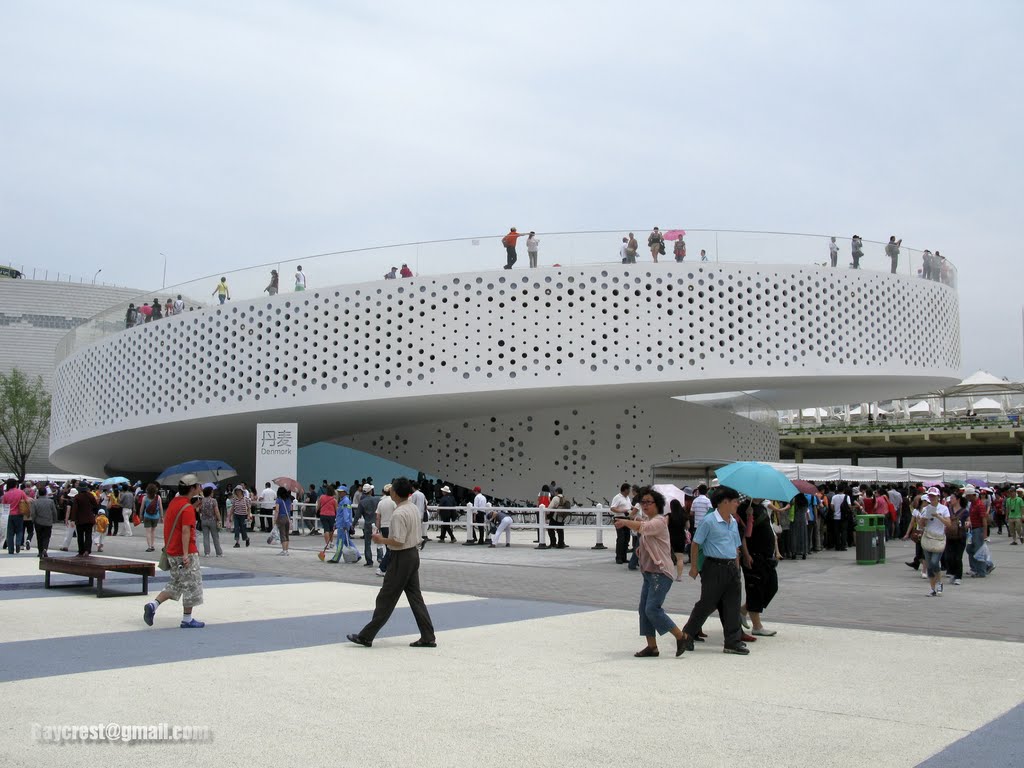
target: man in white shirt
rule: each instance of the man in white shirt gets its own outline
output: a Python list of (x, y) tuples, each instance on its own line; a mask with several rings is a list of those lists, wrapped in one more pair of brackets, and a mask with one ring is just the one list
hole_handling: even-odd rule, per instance
[[(482, 493), (481, 487), (477, 486), (473, 488), (475, 495), (473, 502), (473, 524), (471, 527), (472, 539), (466, 543), (481, 544), (487, 544), (485, 510), (489, 505), (487, 498)], [(477, 535), (479, 529), (479, 541), (477, 541)]]
[(831, 237), (829, 245), (830, 261), (832, 267), (837, 267), (839, 247), (836, 241), (836, 237)]
[(181, 294), (178, 294), (172, 306), (172, 311), (174, 315), (182, 314), (184, 310), (185, 305), (183, 300)]
[[(428, 519), (427, 510), (427, 501), (425, 496), (420, 489), (418, 483), (414, 481), (413, 485), (414, 491), (410, 497), (410, 501), (418, 508), (420, 515), (421, 523), (426, 523)], [(423, 526), (424, 534), (419, 547), (422, 552), (427, 541), (426, 526)]]
[(846, 516), (844, 514), (843, 504), (846, 504), (848, 508), (852, 508), (853, 500), (849, 495), (845, 486), (839, 489), (832, 497), (831, 504), (833, 512), (832, 517), (833, 537), (832, 535), (833, 549), (836, 551), (845, 551), (847, 547)]
[(276, 493), (271, 487), (271, 482), (266, 482), (265, 487), (260, 493), (258, 499), (258, 504), (260, 512), (260, 528), (261, 532), (267, 532), (271, 530), (273, 517), (276, 504)]
[(294, 291), (299, 292), (306, 290), (306, 277), (302, 270), (301, 264), (296, 267)]
[[(383, 495), (376, 508), (376, 525), (382, 536), (389, 537), (392, 515), (397, 505), (390, 496), (391, 484), (386, 484), (383, 489)], [(378, 548), (378, 568), (375, 575), (383, 577), (386, 573), (390, 559), (390, 549), (382, 553), (380, 548)]]
[(418, 546), (422, 537), (422, 527), (419, 511), (409, 498), (413, 490), (413, 483), (407, 478), (399, 477), (392, 484), (390, 495), (396, 506), (391, 519), (390, 536), (386, 537), (379, 533), (372, 534), (373, 543), (388, 547), (393, 557), (376, 600), (376, 605), (372, 618), (360, 632), (347, 635), (349, 641), (367, 647), (371, 646), (376, 635), (389, 619), (404, 592), (420, 632), (420, 638), (412, 643), (411, 647), (436, 647), (434, 629), (420, 589), (418, 574), (420, 564)]
[(704, 517), (713, 507), (707, 494), (708, 488), (705, 484), (700, 484), (696, 491), (696, 495), (691, 504), (691, 514), (694, 530), (699, 527)]
[[(615, 495), (610, 504), (610, 509), (613, 519), (629, 519), (633, 506), (629, 497), (630, 487), (629, 483), (622, 483), (619, 493)], [(631, 530), (627, 527), (616, 528), (615, 564), (626, 564)]]

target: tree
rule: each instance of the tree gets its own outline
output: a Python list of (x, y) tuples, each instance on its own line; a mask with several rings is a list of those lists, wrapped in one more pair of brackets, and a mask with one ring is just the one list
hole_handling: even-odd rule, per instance
[(41, 375), (33, 381), (24, 373), (16, 368), (6, 375), (0, 372), (0, 463), (6, 466), (20, 481), (24, 480), (30, 455), (43, 435), (49, 431), (51, 398), (45, 387)]

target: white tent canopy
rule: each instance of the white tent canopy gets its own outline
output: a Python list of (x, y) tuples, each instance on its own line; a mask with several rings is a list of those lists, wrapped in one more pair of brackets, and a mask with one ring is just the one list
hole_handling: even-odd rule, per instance
[(973, 403), (973, 410), (977, 412), (980, 411), (1002, 411), (1003, 409), (1002, 404), (991, 398), (981, 398)]
[(963, 483), (969, 473), (972, 478), (982, 479), (989, 484), (1024, 483), (1024, 473), (984, 472), (976, 471), (904, 468), (903, 469), (797, 463), (765, 462), (791, 479), (801, 479), (813, 482), (843, 481), (873, 483), (910, 483), (939, 484), (949, 481)]
[(931, 412), (931, 408), (929, 404), (926, 400), (921, 400), (907, 409), (910, 414), (925, 414)]

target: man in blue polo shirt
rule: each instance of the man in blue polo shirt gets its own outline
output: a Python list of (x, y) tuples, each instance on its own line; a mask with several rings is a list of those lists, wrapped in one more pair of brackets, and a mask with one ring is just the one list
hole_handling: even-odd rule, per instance
[(708, 512), (698, 526), (691, 545), (691, 578), (696, 579), (698, 572), (698, 545), (703, 549), (704, 561), (701, 573), (701, 595), (691, 612), (683, 633), (686, 650), (693, 650), (693, 638), (698, 636), (708, 616), (714, 611), (718, 610), (725, 637), (724, 652), (739, 655), (749, 655), (749, 650), (743, 641), (740, 619), (741, 583), (739, 556), (741, 541), (737, 523), (734, 517), (739, 504), (739, 493), (732, 488), (721, 486), (712, 490), (711, 501), (714, 511)]

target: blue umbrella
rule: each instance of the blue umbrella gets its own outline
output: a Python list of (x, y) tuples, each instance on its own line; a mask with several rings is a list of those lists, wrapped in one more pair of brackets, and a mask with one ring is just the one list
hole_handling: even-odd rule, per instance
[(750, 497), (780, 501), (789, 501), (800, 492), (792, 482), (781, 472), (765, 464), (758, 462), (736, 462), (715, 470), (715, 474), (722, 484), (730, 487)]
[(199, 482), (216, 482), (237, 475), (236, 470), (226, 463), (219, 460), (192, 460), (166, 468), (156, 481), (159, 485), (172, 486), (177, 484), (184, 475), (191, 474), (196, 475)]
[(116, 476), (104, 479), (100, 484), (102, 486), (108, 486), (124, 484), (127, 485), (131, 482), (126, 478), (122, 476)]

